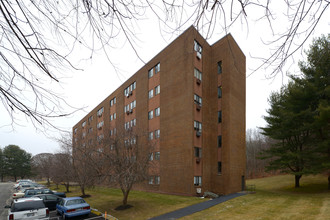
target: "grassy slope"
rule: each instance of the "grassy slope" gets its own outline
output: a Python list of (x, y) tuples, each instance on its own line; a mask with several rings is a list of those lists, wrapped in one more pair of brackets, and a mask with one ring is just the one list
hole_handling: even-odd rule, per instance
[[(234, 199), (218, 205), (204, 211), (188, 216), (182, 219), (267, 219), (288, 219), (292, 220), (299, 219), (309, 219), (330, 220), (330, 192), (327, 188), (327, 179), (322, 175), (314, 176), (302, 177), (301, 182), (301, 188), (297, 189), (294, 188), (294, 176), (284, 175), (252, 180), (247, 181), (247, 184), (254, 184), (256, 187), (256, 193), (243, 196)], [(121, 190), (102, 188), (97, 187), (91, 190), (87, 190), (86, 193), (92, 195), (87, 200), (93, 207), (103, 212), (107, 211), (107, 213), (116, 217), (121, 220), (126, 219), (146, 219), (159, 215), (206, 200), (194, 197), (187, 197), (132, 191), (129, 196), (128, 203), (134, 207), (127, 210), (119, 211), (114, 210), (117, 206), (121, 205), (122, 197)], [(72, 193), (68, 193), (67, 196), (77, 196), (81, 195), (78, 187), (70, 187)], [(58, 191), (64, 190), (62, 186)]]
[(236, 198), (227, 202), (223, 203), (201, 212), (188, 216), (182, 219), (291, 219), (318, 219), (323, 220), (330, 219), (330, 192), (327, 188), (327, 179), (322, 175), (302, 177), (301, 182), (301, 186), (298, 190), (294, 188), (294, 176), (285, 175), (252, 180), (248, 180), (247, 184), (255, 184), (256, 188), (256, 193)]

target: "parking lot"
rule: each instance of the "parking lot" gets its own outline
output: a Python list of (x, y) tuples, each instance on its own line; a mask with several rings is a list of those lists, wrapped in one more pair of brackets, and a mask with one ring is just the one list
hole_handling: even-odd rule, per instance
[[(96, 220), (104, 220), (105, 218), (101, 216), (98, 216), (92, 213), (87, 217), (83, 217), (81, 216), (74, 218), (70, 218), (70, 220), (79, 220), (86, 219), (86, 220), (88, 219), (93, 220), (91, 219)], [(56, 210), (52, 211), (50, 211), (50, 220), (61, 220), (64, 219), (60, 216), (56, 214)]]

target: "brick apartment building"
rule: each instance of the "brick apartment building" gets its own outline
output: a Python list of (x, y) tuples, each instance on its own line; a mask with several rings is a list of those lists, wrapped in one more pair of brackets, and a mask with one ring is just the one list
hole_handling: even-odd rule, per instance
[(149, 139), (158, 139), (157, 144), (151, 158), (159, 166), (145, 183), (138, 187), (143, 190), (175, 194), (195, 195), (208, 191), (220, 194), (227, 194), (239, 191), (244, 187), (246, 162), (245, 144), (246, 64), (245, 56), (231, 35), (227, 35), (212, 45), (207, 43), (194, 27), (190, 27), (131, 77), (73, 127), (73, 147), (78, 140), (82, 140), (84, 145), (97, 145), (99, 140), (109, 133), (113, 135), (120, 126), (126, 129), (131, 127), (142, 130), (147, 130), (149, 134)]

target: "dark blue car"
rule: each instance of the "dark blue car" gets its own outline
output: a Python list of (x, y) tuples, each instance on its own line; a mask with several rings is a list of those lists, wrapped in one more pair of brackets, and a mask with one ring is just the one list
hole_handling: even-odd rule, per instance
[(69, 197), (67, 198), (62, 198), (58, 204), (57, 203), (56, 208), (57, 214), (61, 215), (63, 219), (66, 219), (72, 217), (85, 215), (87, 216), (91, 213), (91, 209), (89, 204), (84, 201), (81, 197)]

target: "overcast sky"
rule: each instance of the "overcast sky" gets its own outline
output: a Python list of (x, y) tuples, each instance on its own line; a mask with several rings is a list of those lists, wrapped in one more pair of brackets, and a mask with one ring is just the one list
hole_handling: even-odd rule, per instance
[[(56, 120), (56, 124), (67, 130), (71, 131), (73, 126), (98, 104), (114, 91), (127, 79), (139, 70), (144, 64), (138, 59), (133, 51), (126, 42), (112, 51), (111, 61), (121, 70), (117, 73), (105, 58), (103, 54), (94, 54), (93, 59), (85, 61), (78, 60), (80, 67), (84, 69), (83, 71), (75, 71), (69, 70), (65, 73), (66, 78), (61, 79), (61, 86), (57, 89), (67, 101), (71, 105), (78, 108), (85, 107), (84, 110), (77, 112), (68, 118), (64, 118)], [(6, 126), (10, 122), (9, 117), (1, 105), (0, 108), (0, 147), (3, 148), (11, 143), (19, 146), (34, 155), (45, 152), (55, 153), (59, 148), (59, 144), (50, 137), (59, 135), (51, 131), (47, 134), (49, 137), (35, 129), (31, 123), (24, 117), (19, 118), (21, 126), (15, 126), (14, 129), (10, 126)], [(246, 123), (247, 129), (266, 125), (261, 116), (266, 115), (266, 110), (268, 107), (267, 99), (271, 91), (278, 91), (282, 84), (287, 82), (287, 78), (280, 74), (275, 78), (267, 80), (265, 76), (269, 74), (270, 69), (261, 69), (247, 78), (247, 88)], [(261, 41), (261, 37), (267, 36), (263, 23), (255, 23), (251, 22), (248, 29), (239, 25), (230, 31), (232, 35), (246, 56), (246, 73), (248, 77), (254, 68), (258, 65), (259, 61), (251, 56), (266, 57), (269, 55), (269, 49)], [(170, 35), (160, 31), (158, 22), (154, 19), (141, 21), (136, 29), (136, 35), (140, 41), (137, 44), (136, 48), (143, 61), (147, 62), (156, 55), (178, 36), (180, 33)], [(329, 21), (323, 19), (314, 33), (313, 37), (317, 37), (323, 34), (328, 34), (329, 26)], [(303, 54), (297, 54), (293, 63), (283, 69), (285, 74), (286, 70), (292, 73), (300, 73), (297, 64), (299, 60), (304, 60)], [(223, 37), (225, 33), (216, 30), (208, 41), (211, 44)], [(307, 45), (311, 44), (310, 40)], [(79, 52), (77, 56), (79, 59)]]

